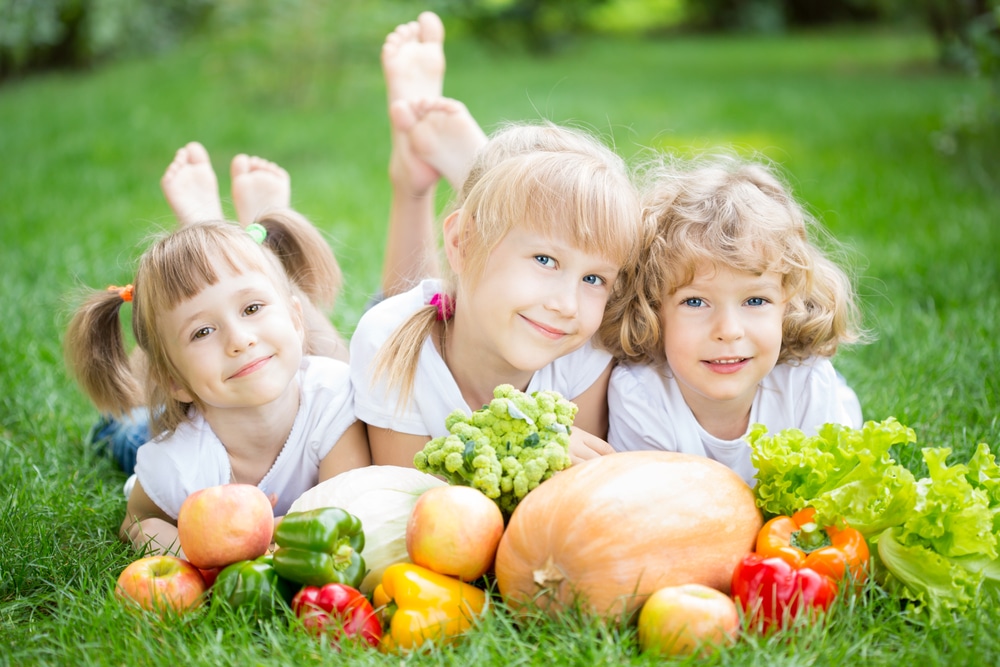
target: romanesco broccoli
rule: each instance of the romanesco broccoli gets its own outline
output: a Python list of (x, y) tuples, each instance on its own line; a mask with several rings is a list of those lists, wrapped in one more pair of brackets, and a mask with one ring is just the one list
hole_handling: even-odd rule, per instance
[(449, 435), (432, 439), (414, 458), (414, 466), (421, 471), (442, 476), (452, 484), (470, 486), (478, 489), (497, 503), (505, 517), (509, 517), (520, 500), (530, 491), (557, 472), (570, 466), (569, 447), (571, 427), (578, 407), (554, 391), (539, 391), (529, 395), (509, 385), (500, 385), (494, 389), (494, 399), (487, 405), (469, 415), (460, 410), (453, 411), (445, 420)]

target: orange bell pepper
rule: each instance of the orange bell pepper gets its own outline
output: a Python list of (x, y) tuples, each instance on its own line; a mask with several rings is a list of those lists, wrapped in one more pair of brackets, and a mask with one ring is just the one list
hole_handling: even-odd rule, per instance
[(390, 566), (384, 571), (381, 582), (373, 592), (373, 602), (388, 624), (388, 631), (383, 635), (380, 650), (390, 652), (399, 649), (412, 649), (421, 647), (425, 642), (450, 641), (470, 628), (475, 617), (481, 614), (487, 605), (486, 592), (454, 578), (411, 563), (398, 563)]
[(808, 568), (825, 575), (836, 581), (841, 581), (849, 572), (857, 585), (865, 581), (870, 554), (868, 546), (863, 535), (853, 528), (832, 526), (822, 528), (813, 521), (815, 510), (810, 507), (797, 511), (791, 516), (778, 516), (765, 523), (757, 537), (756, 552), (764, 557), (778, 557), (797, 569)]

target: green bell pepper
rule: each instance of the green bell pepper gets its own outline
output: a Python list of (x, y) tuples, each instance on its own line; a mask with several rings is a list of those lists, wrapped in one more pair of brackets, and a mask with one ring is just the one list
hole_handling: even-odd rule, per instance
[(272, 554), (266, 554), (256, 559), (236, 562), (224, 568), (218, 575), (211, 589), (213, 604), (225, 603), (234, 608), (249, 608), (257, 617), (266, 618), (272, 616), (280, 609), (282, 601), (289, 605), (299, 587), (292, 582), (279, 576), (274, 566)]
[(327, 507), (301, 512), (291, 512), (284, 517), (275, 532), (276, 549), (274, 553), (274, 566), (280, 576), (305, 585), (322, 586), (328, 583), (339, 583), (358, 588), (366, 573), (365, 563), (360, 554), (364, 547), (364, 533), (359, 519), (340, 508)]

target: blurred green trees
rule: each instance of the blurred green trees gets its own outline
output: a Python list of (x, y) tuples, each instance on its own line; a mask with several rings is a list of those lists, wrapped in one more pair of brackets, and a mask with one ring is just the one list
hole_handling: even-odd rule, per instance
[[(413, 14), (424, 8), (436, 10), (485, 41), (509, 46), (515, 42), (538, 54), (550, 51), (575, 35), (595, 31), (650, 32), (669, 28), (714, 31), (734, 30), (776, 32), (795, 27), (844, 23), (903, 22), (922, 24), (939, 42), (942, 63), (968, 70), (993, 72), (1000, 55), (1000, 0), (752, 0), (427, 0), (423, 1), (381, 0), (354, 7), (356, 11), (381, 12), (389, 5), (408, 6)], [(294, 14), (303, 10), (341, 12), (340, 3), (321, 0), (278, 0), (269, 3), (256, 0), (0, 0), (0, 78), (36, 69), (88, 65), (105, 58), (161, 49), (206, 26), (212, 18), (278, 13)]]
[(215, 5), (214, 0), (0, 0), (0, 78), (32, 70), (88, 65), (105, 57), (126, 52), (143, 52), (167, 47), (202, 23)]
[[(1000, 0), (363, 0), (0, 0), (0, 80), (45, 69), (89, 66), (108, 59), (161, 50), (203, 29), (234, 28), (243, 35), (263, 32), (288, 38), (278, 41), (304, 61), (322, 60), (328, 63), (346, 57), (359, 39), (378, 40), (392, 24), (414, 17), (421, 9), (437, 10), (451, 27), (471, 34), (484, 43), (526, 49), (537, 54), (551, 52), (582, 33), (611, 32), (651, 35), (667, 30), (779, 32), (800, 27), (837, 24), (882, 23), (902, 24), (927, 30), (936, 39), (942, 65), (989, 80), (986, 99), (966, 101), (945, 121), (940, 143), (943, 151), (961, 144), (981, 144), (984, 136), (1000, 144)], [(378, 26), (369, 35), (367, 25)]]

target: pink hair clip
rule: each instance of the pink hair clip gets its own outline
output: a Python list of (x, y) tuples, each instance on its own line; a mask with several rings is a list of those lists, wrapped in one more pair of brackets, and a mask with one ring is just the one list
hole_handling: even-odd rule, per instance
[(437, 306), (437, 314), (436, 319), (439, 321), (450, 321), (454, 315), (455, 309), (455, 299), (447, 294), (441, 293), (436, 293), (430, 298), (429, 305)]

